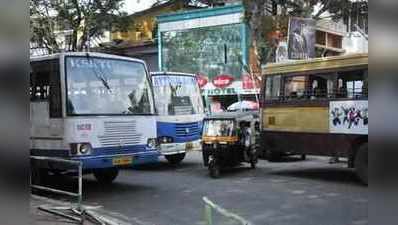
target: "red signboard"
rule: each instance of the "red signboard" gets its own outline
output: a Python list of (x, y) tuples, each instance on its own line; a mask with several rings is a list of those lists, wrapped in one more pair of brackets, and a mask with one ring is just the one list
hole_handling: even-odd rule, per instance
[(203, 88), (208, 82), (208, 77), (204, 75), (199, 73), (196, 77), (197, 77), (197, 81), (200, 88)]
[(223, 75), (219, 75), (215, 77), (214, 77), (212, 82), (215, 87), (219, 88), (223, 88), (227, 87), (233, 83), (234, 79), (234, 77), (230, 75), (229, 75), (221, 74)]

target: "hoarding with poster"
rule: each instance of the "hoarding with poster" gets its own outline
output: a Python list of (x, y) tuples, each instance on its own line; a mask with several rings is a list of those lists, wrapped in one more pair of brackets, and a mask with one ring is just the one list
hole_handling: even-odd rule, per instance
[(297, 60), (301, 59), (314, 58), (315, 56), (315, 44), (316, 38), (315, 40), (316, 21), (312, 19), (306, 18), (299, 18), (293, 17), (289, 19), (288, 53), (289, 59)]

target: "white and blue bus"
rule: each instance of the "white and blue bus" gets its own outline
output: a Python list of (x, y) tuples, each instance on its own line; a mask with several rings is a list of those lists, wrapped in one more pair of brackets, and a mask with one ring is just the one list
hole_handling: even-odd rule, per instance
[(199, 86), (195, 75), (182, 73), (170, 72), (157, 72), (151, 74), (156, 108), (158, 116), (157, 119), (157, 133), (160, 151), (171, 164), (178, 164), (183, 160), (187, 151), (201, 150), (201, 135), (204, 116), (204, 108)]
[(84, 172), (93, 173), (99, 182), (110, 183), (118, 176), (118, 167), (135, 165), (157, 161), (160, 154), (157, 149), (156, 122), (153, 94), (150, 83), (150, 76), (145, 63), (140, 60), (99, 53), (63, 53), (35, 58), (31, 58), (30, 90), (31, 144), (31, 156), (56, 157), (82, 161)]

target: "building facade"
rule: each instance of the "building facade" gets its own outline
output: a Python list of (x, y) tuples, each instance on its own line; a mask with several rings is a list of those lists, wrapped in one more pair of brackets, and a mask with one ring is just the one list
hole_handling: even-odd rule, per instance
[(157, 17), (158, 27), (159, 69), (165, 71), (173, 71), (197, 74), (203, 91), (203, 95), (212, 102), (224, 109), (231, 104), (241, 99), (246, 99), (255, 100), (255, 94), (259, 91), (253, 88), (253, 84), (250, 77), (244, 69), (244, 65), (249, 65), (249, 48), (250, 44), (248, 27), (243, 20), (244, 16), (244, 7), (240, 4), (233, 4), (222, 7), (218, 7), (163, 15)]

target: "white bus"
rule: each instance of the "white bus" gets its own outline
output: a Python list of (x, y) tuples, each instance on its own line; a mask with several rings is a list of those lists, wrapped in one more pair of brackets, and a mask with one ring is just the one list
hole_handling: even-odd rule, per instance
[(179, 73), (173, 72), (157, 72), (151, 73), (156, 107), (158, 115), (157, 120), (157, 129), (158, 141), (160, 144), (160, 151), (171, 164), (179, 164), (184, 158), (187, 151), (201, 150), (201, 135), (204, 116), (204, 108), (202, 99), (196, 76), (192, 74)]
[(157, 161), (160, 154), (157, 148), (155, 111), (149, 74), (145, 63), (140, 60), (99, 53), (63, 53), (48, 56), (32, 58), (31, 63), (30, 85), (31, 149), (31, 156), (57, 157), (82, 161), (84, 172), (93, 173), (99, 182), (110, 183), (117, 177), (119, 167), (146, 163)]

